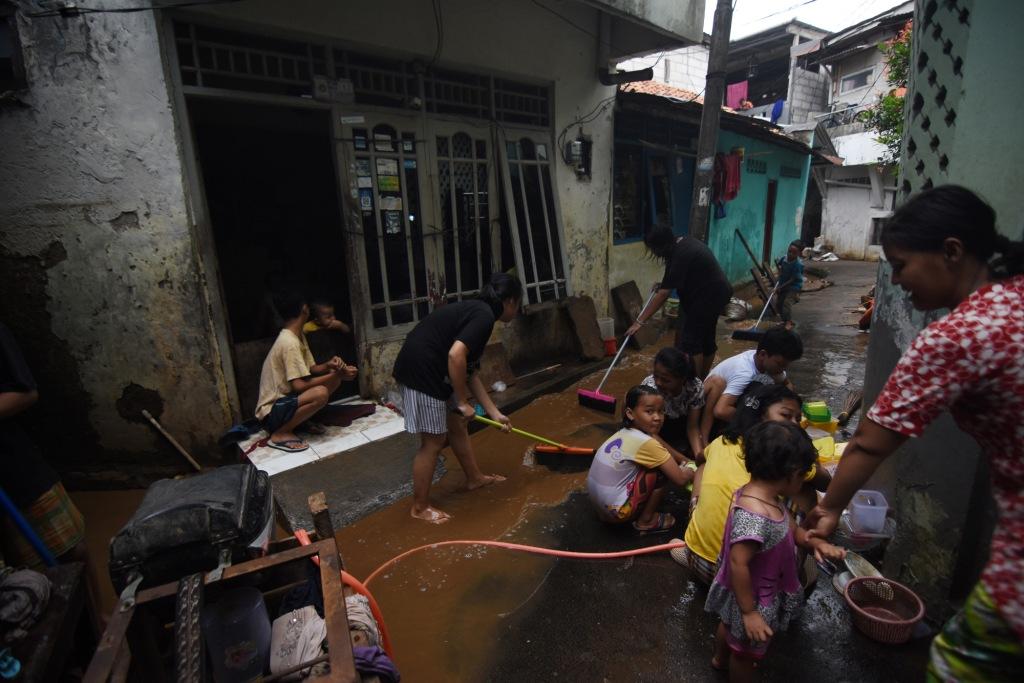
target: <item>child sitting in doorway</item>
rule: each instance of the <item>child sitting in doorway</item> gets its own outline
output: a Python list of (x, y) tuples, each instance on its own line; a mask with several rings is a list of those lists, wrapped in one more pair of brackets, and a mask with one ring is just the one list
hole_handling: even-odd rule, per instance
[(316, 298), (311, 301), (309, 305), (310, 311), (310, 320), (305, 323), (303, 327), (303, 332), (307, 334), (322, 330), (331, 330), (347, 334), (351, 333), (351, 327), (335, 317), (335, 312), (334, 305), (326, 299), (322, 298)]
[(310, 446), (295, 434), (295, 429), (304, 424), (310, 433), (323, 433), (324, 426), (306, 422), (327, 404), (330, 396), (343, 382), (354, 379), (357, 373), (356, 367), (346, 365), (340, 357), (334, 356), (324, 363), (316, 364), (310, 351), (302, 330), (309, 319), (310, 310), (303, 296), (294, 290), (284, 289), (274, 295), (274, 306), (285, 323), (262, 365), (256, 415), (269, 435), (268, 446), (287, 452), (302, 452)]
[(676, 519), (669, 513), (660, 513), (657, 509), (664, 495), (667, 481), (682, 487), (692, 481), (697, 465), (691, 461), (677, 462), (656, 437), (662, 427), (665, 413), (663, 395), (655, 388), (641, 385), (631, 388), (626, 394), (623, 413), (623, 427), (604, 443), (597, 451), (587, 477), (588, 496), (602, 520), (612, 523), (632, 522), (633, 528), (641, 534), (667, 532), (675, 525)]
[(759, 423), (745, 433), (742, 444), (750, 481), (735, 492), (724, 530), (718, 570), (707, 597), (705, 610), (720, 617), (712, 666), (719, 671), (728, 668), (730, 681), (748, 681), (754, 679), (756, 665), (765, 655), (775, 631), (785, 630), (802, 605), (803, 595), (797, 571), (797, 545), (813, 553), (818, 561), (843, 559), (846, 551), (818, 538), (809, 538), (806, 530), (797, 527), (783, 503), (783, 498), (797, 494), (818, 456), (807, 434), (796, 425), (788, 422), (769, 421)]
[(703, 444), (700, 431), (700, 415), (705, 403), (703, 385), (698, 377), (690, 356), (675, 347), (665, 347), (658, 352), (653, 361), (652, 373), (642, 381), (641, 385), (658, 388), (665, 400), (665, 418), (659, 434), (660, 440), (671, 449), (677, 451), (673, 455), (679, 461), (679, 453), (686, 452), (693, 459), (699, 462), (703, 459)]
[(792, 313), (793, 304), (798, 303), (804, 280), (804, 267), (800, 256), (803, 246), (801, 240), (795, 240), (789, 245), (786, 257), (778, 260), (778, 302), (782, 320), (787, 329), (793, 328)]

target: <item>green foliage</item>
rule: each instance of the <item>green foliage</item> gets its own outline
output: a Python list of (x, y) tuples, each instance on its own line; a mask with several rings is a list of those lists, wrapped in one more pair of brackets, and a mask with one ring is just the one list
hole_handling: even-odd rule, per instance
[(879, 45), (878, 48), (885, 54), (886, 76), (891, 89), (887, 94), (880, 96), (876, 104), (862, 113), (861, 118), (868, 128), (875, 131), (880, 142), (888, 148), (880, 161), (884, 163), (898, 163), (903, 138), (904, 116), (904, 105), (911, 52), (911, 41), (912, 25), (909, 21), (896, 37)]

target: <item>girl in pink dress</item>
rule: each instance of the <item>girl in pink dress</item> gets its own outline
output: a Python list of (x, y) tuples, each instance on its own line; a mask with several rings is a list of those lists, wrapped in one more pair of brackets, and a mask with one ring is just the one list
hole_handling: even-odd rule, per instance
[(795, 495), (802, 488), (805, 476), (817, 460), (817, 454), (807, 434), (796, 425), (786, 422), (762, 422), (750, 429), (743, 437), (745, 463), (752, 480), (734, 493), (733, 505), (726, 523), (718, 572), (708, 594), (705, 610), (720, 616), (712, 667), (724, 670), (727, 660), (731, 681), (752, 681), (757, 662), (765, 656), (771, 637), (776, 630), (784, 630), (803, 604), (803, 594), (798, 575), (796, 544), (814, 552), (816, 559), (842, 559), (846, 552), (820, 539), (808, 539), (805, 531), (796, 527), (783, 502), (783, 498)]

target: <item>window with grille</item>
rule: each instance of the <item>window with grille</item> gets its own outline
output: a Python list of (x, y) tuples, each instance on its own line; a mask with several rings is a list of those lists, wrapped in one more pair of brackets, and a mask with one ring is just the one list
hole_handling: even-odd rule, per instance
[(873, 67), (862, 71), (851, 74), (842, 78), (840, 82), (840, 92), (843, 93), (865, 87), (870, 83), (873, 75)]
[(458, 132), (453, 135), (436, 135), (437, 178), (446, 290), (451, 301), (478, 293), (492, 273), (491, 254), (489, 168), (488, 140), (484, 138), (472, 136), (464, 132)]
[(646, 204), (644, 195), (643, 150), (642, 146), (616, 143), (614, 149), (614, 191), (613, 218), (613, 239), (617, 242), (643, 238), (643, 222), (644, 208)]
[(553, 190), (551, 160), (547, 143), (524, 137), (516, 141), (507, 142), (505, 147), (504, 184), (517, 268), (524, 286), (524, 303), (534, 303), (556, 299), (568, 295), (565, 260)]
[(419, 172), (416, 135), (411, 131), (399, 131), (389, 125), (382, 124), (371, 128), (353, 128), (351, 140), (360, 213), (362, 217), (362, 239), (365, 252), (372, 323), (375, 329), (418, 321), (429, 313), (429, 306), (419, 190)]
[[(350, 80), (352, 84), (355, 102), (359, 104), (407, 109), (420, 94), (416, 64), (412, 61), (379, 56), (310, 42), (290, 40), (178, 21), (174, 23), (174, 34), (182, 83), (186, 86), (224, 89), (299, 97), (313, 97), (313, 76)], [(447, 69), (433, 69), (423, 76), (423, 106), (431, 113), (448, 114), (529, 126), (546, 127), (550, 125), (551, 98), (549, 86), (523, 83), (487, 75)], [(0, 51), (3, 44), (0, 32)]]
[(752, 159), (746, 159), (746, 169), (748, 173), (759, 174), (767, 174), (767, 166), (766, 162), (762, 160)]

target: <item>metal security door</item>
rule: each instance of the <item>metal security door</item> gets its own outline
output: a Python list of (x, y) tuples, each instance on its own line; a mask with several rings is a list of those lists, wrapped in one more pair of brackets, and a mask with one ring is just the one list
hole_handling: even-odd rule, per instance
[(427, 156), (424, 152), (422, 128), (417, 119), (392, 116), (357, 116), (358, 122), (348, 123), (343, 119), (341, 127), (340, 154), (353, 203), (349, 228), (354, 234), (353, 241), (362, 287), (352, 292), (363, 291), (364, 323), (368, 338), (388, 336), (423, 319), (430, 312), (430, 274), (433, 269), (433, 258), (426, 246), (422, 175)]

